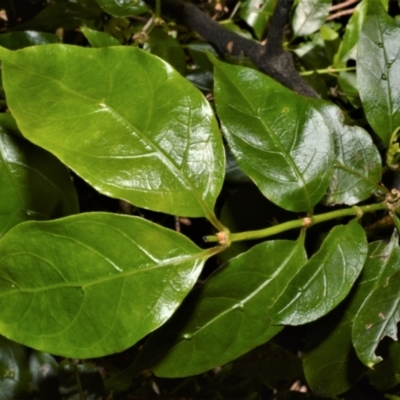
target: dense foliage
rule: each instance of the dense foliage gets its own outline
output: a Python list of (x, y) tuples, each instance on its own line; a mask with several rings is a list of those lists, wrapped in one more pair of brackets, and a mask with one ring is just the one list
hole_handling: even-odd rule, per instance
[(351, 1), (309, 0), (217, 1), (185, 3), (181, 0), (149, 1), (100, 0), (6, 1), (2, 8), (0, 46), (2, 87), (0, 102), (0, 334), (0, 399), (175, 399), (299, 399), (305, 398), (376, 399), (400, 399), (400, 346), (397, 339), (400, 316), (400, 184), (400, 56), (400, 29), (395, 19), (400, 13), (398, 1), (373, 0)]

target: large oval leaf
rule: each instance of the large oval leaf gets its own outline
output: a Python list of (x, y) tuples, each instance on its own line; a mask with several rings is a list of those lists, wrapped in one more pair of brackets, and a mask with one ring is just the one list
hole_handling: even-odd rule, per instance
[(266, 311), (268, 306), (280, 288), (276, 278), (291, 275), (296, 268), (305, 262), (306, 256), (302, 240), (296, 242), (286, 241), (276, 241), (264, 242), (235, 258), (211, 276), (202, 287), (192, 293), (169, 322), (152, 335), (135, 362), (137, 368), (150, 368), (157, 376), (170, 377), (179, 377), (197, 374), (226, 363), (268, 340), (280, 331), (283, 327), (272, 326)]
[(331, 179), (333, 168), (333, 145), (329, 131), (321, 115), (302, 97), (285, 88), (269, 77), (252, 69), (227, 64), (217, 61), (214, 57), (215, 71), (215, 97), (218, 115), (221, 121), (224, 133), (240, 167), (251, 177), (266, 197), (281, 207), (291, 211), (312, 211), (313, 206), (323, 197)]
[(329, 312), (343, 300), (349, 292), (362, 269), (367, 255), (368, 250), (365, 233), (358, 221), (354, 220), (345, 226), (335, 226), (327, 236), (318, 252), (291, 277), (284, 289), (269, 310), (268, 313), (274, 323), (295, 325), (304, 324), (316, 320)]
[(382, 171), (380, 155), (369, 134), (363, 129), (357, 126), (349, 126), (344, 124), (344, 116), (339, 107), (327, 102), (322, 102), (318, 100), (312, 102), (323, 116), (328, 127), (330, 128), (334, 143), (335, 152), (334, 171), (324, 203), (328, 205), (344, 204), (353, 205), (368, 198), (375, 192), (385, 190), (378, 183), (380, 183)]
[(218, 126), (210, 106), (200, 92), (162, 60), (139, 49), (121, 46), (93, 49), (62, 45), (44, 45), (13, 52), (0, 48), (0, 57), (3, 63), (3, 77), (8, 105), (22, 132), (28, 139), (52, 152), (102, 193), (129, 201), (138, 206), (178, 215), (195, 217), (204, 216), (214, 220), (213, 206), (222, 184), (224, 169), (224, 153)]
[(201, 250), (188, 239), (180, 234), (140, 218), (101, 213), (79, 214), (56, 221), (42, 222), (27, 222), (19, 225), (5, 235), (0, 242), (0, 306), (2, 311), (0, 318), (0, 331), (8, 338), (37, 349), (73, 358), (91, 358), (124, 350), (148, 333), (164, 323), (172, 314), (195, 283), (205, 261), (215, 250)]
[(357, 68), (358, 85), (365, 113), (369, 123), (387, 147), (392, 134), (396, 128), (400, 126), (400, 87), (398, 83), (400, 79), (400, 29), (392, 18), (387, 15), (380, 1), (374, 0), (368, 0), (368, 10), (362, 29), (358, 45)]
[(21, 137), (16, 136), (19, 132), (14, 120), (9, 114), (0, 114), (0, 185), (1, 189), (0, 206), (0, 237), (17, 224), (29, 220), (43, 220), (65, 216), (79, 212), (77, 196), (69, 174), (64, 165), (52, 155)]

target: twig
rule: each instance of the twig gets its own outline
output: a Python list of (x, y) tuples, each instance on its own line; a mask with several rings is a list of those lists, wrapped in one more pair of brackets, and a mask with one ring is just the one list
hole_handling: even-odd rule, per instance
[(334, 5), (330, 7), (330, 12), (332, 12), (340, 9), (345, 8), (350, 5), (356, 3), (360, 1), (358, 0), (348, 0), (341, 3)]
[(343, 16), (353, 14), (355, 10), (355, 8), (351, 9), (343, 10), (331, 15), (327, 18), (327, 21), (333, 20), (337, 18), (339, 18)]
[[(287, 20), (293, 1), (294, 0), (279, 0), (276, 7), (270, 23), (267, 47), (261, 44), (252, 40), (247, 39), (233, 32), (228, 30), (202, 12), (194, 5), (181, 0), (162, 0), (162, 13), (166, 14), (175, 19), (181, 24), (198, 33), (207, 41), (213, 45), (221, 55), (246, 56), (262, 71), (289, 88), (304, 95), (312, 97), (319, 97), (312, 87), (301, 77), (295, 68), (292, 56), (290, 53), (284, 51), (282, 45), (283, 30)], [(154, 6), (154, 0), (144, 0), (147, 3)]]

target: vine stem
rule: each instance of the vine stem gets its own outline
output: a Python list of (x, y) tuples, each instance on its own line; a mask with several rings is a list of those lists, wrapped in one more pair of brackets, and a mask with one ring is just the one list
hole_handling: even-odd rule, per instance
[(356, 69), (356, 67), (336, 68), (332, 67), (328, 67), (328, 68), (316, 70), (299, 72), (301, 76), (306, 76), (314, 74), (312, 73), (323, 74), (333, 74), (339, 72), (344, 72), (355, 71)]
[[(347, 216), (355, 216), (359, 218), (365, 213), (367, 213), (382, 210), (390, 210), (390, 206), (385, 202), (375, 204), (362, 206), (354, 206), (350, 208), (338, 210), (322, 214), (290, 221), (274, 226), (259, 230), (236, 233), (229, 233), (228, 244), (232, 242), (265, 238), (289, 230), (299, 228), (307, 228), (315, 224)], [(204, 238), (206, 242), (220, 242), (220, 236), (218, 235), (211, 235)]]

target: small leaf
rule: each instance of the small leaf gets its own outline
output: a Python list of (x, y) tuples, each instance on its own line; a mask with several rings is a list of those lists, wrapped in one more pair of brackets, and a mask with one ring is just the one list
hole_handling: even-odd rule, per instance
[(400, 126), (400, 88), (398, 84), (400, 77), (400, 29), (392, 18), (387, 15), (380, 1), (369, 0), (367, 13), (358, 44), (357, 73), (359, 90), (367, 120), (386, 146), (388, 147), (392, 133)]
[(272, 327), (266, 311), (275, 294), (280, 288), (276, 280), (277, 276), (284, 277), (292, 274), (294, 270), (306, 260), (305, 252), (302, 241), (268, 241), (255, 246), (247, 252), (240, 255), (218, 270), (198, 289), (193, 292), (166, 325), (153, 334), (142, 350), (136, 362), (137, 368), (149, 368), (159, 377), (179, 377), (197, 374), (226, 363), (267, 341), (280, 331), (282, 327)]
[(332, 229), (324, 241), (318, 252), (294, 274), (289, 279), (284, 288), (269, 309), (268, 314), (275, 324), (301, 325), (315, 320), (326, 314), (334, 308), (346, 297), (362, 269), (367, 255), (368, 250), (365, 233), (358, 221), (354, 220), (345, 226), (339, 225)]
[(116, 39), (110, 35), (104, 32), (98, 31), (93, 30), (86, 27), (81, 27), (80, 29), (87, 39), (92, 47), (94, 48), (98, 48), (112, 46), (118, 46), (122, 44)]
[(397, 324), (400, 320), (400, 301), (399, 297), (400, 277), (400, 271), (397, 271), (391, 276), (380, 286), (373, 290), (367, 298), (358, 312), (354, 322), (353, 331), (353, 342), (358, 356), (363, 363), (371, 368), (383, 359), (379, 356), (374, 355), (380, 341), (387, 336), (397, 341)]
[(344, 204), (353, 205), (370, 197), (373, 193), (382, 189), (378, 183), (380, 183), (382, 171), (380, 155), (369, 134), (360, 127), (356, 126), (349, 126), (344, 124), (344, 116), (340, 108), (330, 103), (318, 101), (312, 101), (312, 103), (321, 113), (324, 118), (327, 125), (330, 129), (333, 138), (335, 149), (334, 172), (324, 203), (328, 205)]
[(8, 105), (25, 137), (42, 147), (50, 151), (102, 193), (131, 202), (137, 206), (178, 215), (196, 217), (205, 216), (215, 222), (213, 207), (222, 185), (224, 173), (224, 152), (218, 126), (210, 105), (198, 90), (163, 61), (137, 48), (118, 46), (94, 49), (63, 45), (48, 45), (28, 48), (14, 53), (0, 47), (0, 55), (3, 62), (3, 79)]
[(337, 54), (335, 55), (334, 64), (336, 68), (342, 68), (346, 67), (346, 63), (349, 59), (356, 60), (357, 58), (357, 45), (367, 9), (367, 2), (364, 0), (358, 4), (345, 27), (345, 32)]
[(213, 58), (215, 66), (215, 97), (217, 110), (225, 136), (233, 153), (244, 172), (248, 174), (267, 198), (284, 209), (291, 211), (312, 211), (313, 206), (324, 196), (333, 172), (333, 145), (329, 131), (321, 115), (300, 96), (285, 88), (266, 75), (252, 69), (222, 63)]
[(147, 5), (141, 0), (96, 0), (105, 12), (117, 17), (128, 17), (134, 15), (139, 15), (144, 13), (148, 11)]
[(308, 35), (317, 31), (324, 23), (329, 14), (329, 9), (332, 4), (332, 0), (300, 0), (294, 12), (292, 23), (292, 27), (294, 36), (296, 37)]
[(253, 30), (257, 38), (261, 40), (263, 36), (265, 30), (276, 6), (277, 2), (276, 0), (245, 0), (241, 2), (241, 7), (239, 15)]
[(33, 348), (72, 358), (91, 358), (122, 351), (165, 322), (172, 314), (195, 283), (205, 261), (215, 250), (203, 251), (182, 235), (140, 218), (101, 213), (90, 213), (47, 222), (27, 222), (17, 226), (0, 240), (0, 306), (3, 311), (0, 316), (0, 330), (6, 337)]
[(24, 32), (13, 32), (2, 34), (0, 36), (0, 46), (4, 47), (10, 50), (16, 50), (24, 48), (29, 46), (46, 44), (55, 43), (60, 43), (60, 37), (54, 34), (32, 31), (28, 31)]
[(2, 196), (0, 198), (0, 237), (17, 224), (29, 220), (43, 220), (65, 216), (79, 212), (77, 196), (68, 171), (53, 155), (30, 143), (22, 137), (15, 136), (15, 132), (19, 132), (15, 122), (9, 114), (0, 114), (0, 184)]

